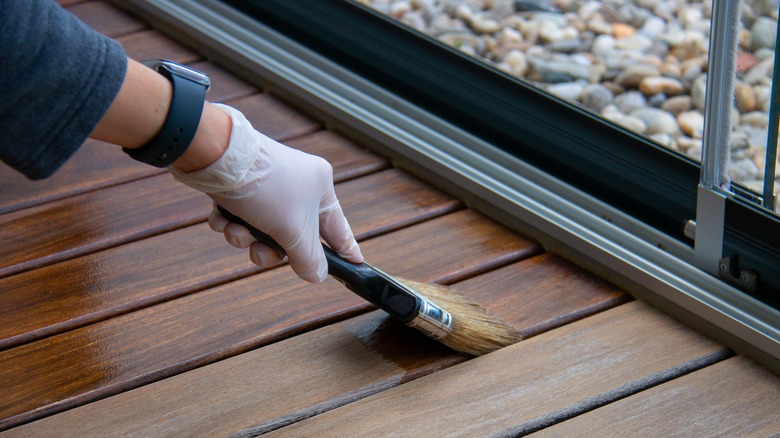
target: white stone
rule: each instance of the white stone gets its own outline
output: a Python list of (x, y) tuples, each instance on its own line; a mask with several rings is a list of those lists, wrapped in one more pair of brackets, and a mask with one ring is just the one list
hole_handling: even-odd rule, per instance
[(630, 113), (630, 116), (635, 117), (643, 121), (647, 125), (646, 133), (649, 134), (663, 133), (671, 135), (678, 135), (680, 131), (675, 117), (671, 114), (665, 111), (655, 108), (646, 107), (635, 110)]

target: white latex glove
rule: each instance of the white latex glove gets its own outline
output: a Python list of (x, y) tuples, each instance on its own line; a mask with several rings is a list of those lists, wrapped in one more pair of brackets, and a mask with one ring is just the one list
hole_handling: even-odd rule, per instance
[[(323, 159), (283, 145), (257, 132), (241, 112), (229, 106), (217, 105), (232, 117), (232, 130), (229, 145), (223, 156), (206, 169), (185, 173), (172, 166), (169, 168), (175, 179), (209, 195), (215, 202), (270, 236), (285, 249), (290, 265), (297, 275), (310, 282), (322, 282), (327, 276), (327, 264), (319, 236), (345, 259), (356, 263), (363, 262), (363, 256), (335, 195), (331, 166)], [(254, 239), (246, 228), (238, 224), (229, 222), (214, 209), (209, 217), (209, 224), (216, 231), (224, 233), (227, 241), (234, 246), (241, 248), (249, 247), (250, 259), (259, 266), (268, 266), (283, 260), (283, 255)]]

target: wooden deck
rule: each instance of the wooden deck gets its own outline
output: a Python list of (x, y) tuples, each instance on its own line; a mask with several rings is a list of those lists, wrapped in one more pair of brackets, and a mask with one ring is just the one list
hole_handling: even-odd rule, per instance
[(780, 432), (780, 378), (540, 247), (464, 206), (461, 202), (391, 166), (390, 162), (214, 64), (104, 1), (60, 1), (75, 15), (121, 42), (135, 59), (159, 57), (193, 65), (211, 74), (215, 85), (208, 98), (240, 108), (260, 131), (291, 146), (326, 157), (334, 166), (338, 194), (368, 260), (394, 275), (450, 285), (518, 328), (526, 340), (478, 359), (457, 354), (386, 317), (332, 280), (316, 286), (302, 282), (285, 265), (262, 271), (205, 225), (210, 206), (208, 198), (176, 182), (165, 172), (133, 162), (116, 147), (89, 140), (55, 177), (34, 183), (3, 167), (0, 177), (0, 436), (250, 436), (266, 432), (273, 436), (513, 436), (535, 432), (541, 436), (720, 436), (768, 436)]

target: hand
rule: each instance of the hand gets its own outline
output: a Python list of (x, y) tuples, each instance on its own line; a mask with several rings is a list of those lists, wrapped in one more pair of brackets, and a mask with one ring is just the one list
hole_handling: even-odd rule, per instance
[[(171, 165), (170, 169), (175, 179), (209, 195), (215, 202), (270, 236), (285, 249), (290, 265), (297, 275), (310, 282), (322, 282), (327, 276), (327, 264), (320, 241), (320, 236), (345, 259), (356, 263), (363, 262), (363, 257), (335, 194), (331, 166), (323, 159), (283, 145), (257, 132), (238, 110), (224, 105), (217, 105), (231, 116), (233, 124), (228, 148), (222, 157), (205, 169), (187, 173)], [(284, 256), (273, 249), (255, 240), (244, 226), (226, 221), (215, 209), (210, 215), (209, 224), (216, 231), (224, 233), (227, 241), (236, 247), (249, 249), (250, 259), (259, 266), (268, 266), (279, 262)]]

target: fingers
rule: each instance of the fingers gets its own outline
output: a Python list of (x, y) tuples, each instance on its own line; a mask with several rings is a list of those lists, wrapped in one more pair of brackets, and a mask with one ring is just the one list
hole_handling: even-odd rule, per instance
[(248, 229), (242, 225), (231, 222), (221, 215), (215, 206), (209, 216), (209, 225), (214, 231), (223, 233), (226, 241), (236, 248), (247, 248), (256, 240)]
[(225, 228), (230, 222), (219, 213), (218, 209), (214, 206), (209, 216), (208, 221), (209, 225), (211, 229), (217, 232), (224, 232)]
[(284, 254), (279, 253), (277, 250), (259, 242), (256, 241), (249, 246), (249, 256), (251, 261), (255, 264), (261, 267), (267, 268), (281, 263), (285, 258)]
[(281, 263), (285, 258), (285, 254), (281, 253), (273, 248), (256, 241), (249, 230), (243, 226), (229, 221), (220, 214), (216, 207), (210, 212), (209, 221), (209, 225), (214, 231), (223, 233), (227, 242), (233, 246), (239, 248), (249, 248), (249, 257), (252, 262), (260, 267), (267, 268)]
[(225, 239), (233, 246), (237, 248), (247, 248), (257, 240), (254, 237), (246, 227), (235, 223), (229, 223), (224, 230)]

